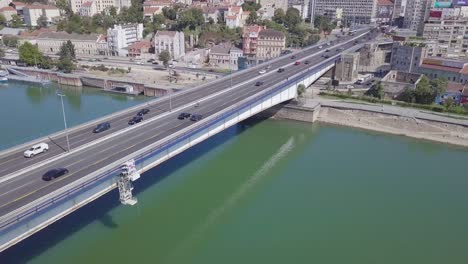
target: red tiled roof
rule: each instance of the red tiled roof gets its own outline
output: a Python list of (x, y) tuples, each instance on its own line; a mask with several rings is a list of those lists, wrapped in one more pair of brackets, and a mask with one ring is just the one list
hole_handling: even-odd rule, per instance
[(460, 70), (460, 73), (463, 74), (468, 74), (468, 65), (463, 65), (465, 66), (461, 69), (463, 70)]
[(177, 34), (176, 33), (175, 31), (157, 31), (155, 35), (155, 37), (160, 36), (168, 36), (173, 37)]
[(453, 82), (448, 82), (447, 86), (446, 91), (451, 92), (459, 92), (463, 90), (465, 86), (465, 85), (459, 83)]
[(12, 2), (13, 5), (18, 6), (25, 6), (26, 4), (22, 2)]
[(135, 49), (150, 48), (151, 46), (151, 45), (150, 41), (146, 40), (141, 40), (143, 41), (139, 41), (135, 42), (128, 47), (128, 49)]
[(437, 70), (446, 71), (452, 72), (459, 73), (462, 71), (458, 68), (443, 66), (427, 64), (422, 64), (421, 67), (424, 68)]
[(16, 9), (10, 6), (8, 6), (0, 8), (0, 12), (3, 11), (7, 11), (16, 12)]
[(160, 7), (147, 7), (145, 8), (144, 9), (144, 13), (147, 14), (153, 14), (159, 11)]
[(84, 3), (83, 2), (82, 7), (91, 7), (93, 3), (92, 1), (89, 1)]

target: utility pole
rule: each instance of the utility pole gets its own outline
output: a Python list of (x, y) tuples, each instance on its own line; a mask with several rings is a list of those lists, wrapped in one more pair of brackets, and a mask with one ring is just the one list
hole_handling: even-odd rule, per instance
[(68, 131), (67, 125), (65, 112), (64, 108), (63, 97), (67, 96), (63, 94), (57, 94), (61, 99), (62, 110), (64, 122), (65, 131), (66, 135), (67, 147), (69, 153), (70, 151), (70, 147)]

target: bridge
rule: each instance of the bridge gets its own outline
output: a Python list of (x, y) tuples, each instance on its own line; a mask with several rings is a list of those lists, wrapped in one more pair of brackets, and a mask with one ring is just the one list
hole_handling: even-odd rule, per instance
[[(356, 49), (364, 41), (373, 38), (376, 33), (364, 30), (353, 36), (348, 36), (332, 42), (330, 47), (316, 45), (289, 55), (280, 57), (258, 66), (228, 76), (209, 83), (154, 100), (138, 106), (69, 129), (67, 133), (63, 131), (12, 148), (0, 153), (0, 251), (4, 250), (115, 188), (119, 187), (122, 203), (132, 204), (137, 201), (131, 194), (131, 181), (123, 181), (121, 165), (130, 160), (134, 161), (137, 176), (130, 180), (138, 179), (139, 175), (153, 167), (231, 126), (277, 104), (293, 99), (297, 96), (297, 87), (301, 84), (308, 86), (333, 67), (336, 60), (343, 51)], [(48, 152), (31, 158), (24, 158), (22, 154), (25, 149), (37, 142), (47, 142), (51, 148)], [(40, 178), (48, 169), (64, 167), (70, 171), (64, 176), (49, 182), (44, 181)], [(127, 122), (141, 108), (151, 109), (142, 122), (130, 127)], [(203, 119), (196, 122), (188, 120), (178, 120), (177, 116), (183, 112), (203, 114)], [(110, 122), (112, 128), (99, 134), (91, 133), (94, 126), (104, 121)], [(258, 71), (266, 67), (268, 71), (262, 75)], [(124, 188), (128, 197), (122, 197)], [(279, 72), (280, 67), (285, 71)]]

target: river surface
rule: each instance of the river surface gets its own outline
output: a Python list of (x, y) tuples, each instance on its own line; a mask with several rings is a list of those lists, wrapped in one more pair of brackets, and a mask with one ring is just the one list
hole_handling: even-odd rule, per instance
[(66, 95), (64, 98), (64, 106), (68, 128), (117, 111), (142, 103), (152, 98), (139, 96), (137, 97), (111, 93), (94, 88), (80, 87), (59, 86), (55, 84), (51, 84), (46, 86), (34, 85), (18, 82), (0, 83), (0, 111), (1, 129), (0, 150), (20, 144), (52, 133), (64, 129), (64, 125), (61, 102), (58, 93)]
[(193, 263), (197, 264), (240, 263), (348, 263), (464, 264), (468, 263), (468, 176), (466, 169), (468, 150), (434, 143), (334, 126), (268, 120), (259, 122), (249, 121), (236, 125), (149, 171), (134, 186), (139, 203), (133, 207), (120, 205), (117, 191), (112, 192), (0, 255), (0, 263), (74, 264), (91, 263)]

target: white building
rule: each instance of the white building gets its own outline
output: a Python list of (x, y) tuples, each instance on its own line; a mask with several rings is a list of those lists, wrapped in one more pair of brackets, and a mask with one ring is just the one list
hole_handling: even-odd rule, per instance
[(110, 55), (115, 56), (127, 56), (128, 52), (126, 48), (133, 43), (143, 38), (143, 24), (128, 24), (124, 25), (114, 25), (114, 27), (107, 30), (107, 39), (109, 50)]
[(38, 49), (45, 54), (55, 55), (60, 51), (61, 47), (66, 41), (70, 40), (74, 44), (75, 50), (76, 55), (105, 55), (107, 52), (107, 44), (103, 35), (99, 34), (69, 34), (65, 32), (44, 32), (33, 38), (21, 39), (19, 43), (29, 42), (33, 44), (37, 45)]
[(408, 29), (416, 31), (418, 35), (423, 35), (424, 23), (425, 19), (429, 16), (429, 11), (434, 5), (435, 0), (410, 0), (412, 1), (407, 1), (406, 6), (404, 19), (403, 26)]
[(96, 14), (98, 14), (97, 10), (96, 1), (90, 1), (83, 3), (80, 9), (80, 15), (82, 16), (86, 16), (91, 17), (95, 15)]
[(328, 13), (337, 13), (337, 9), (341, 9), (343, 13), (343, 19), (349, 23), (364, 24), (368, 24), (374, 22), (376, 18), (377, 2), (376, 0), (310, 0), (310, 5), (309, 12), (311, 19), (312, 24), (314, 19), (317, 15), (325, 15)]
[(232, 6), (228, 8), (228, 9), (224, 14), (225, 21), (228, 28), (232, 28), (243, 27), (243, 13), (244, 13), (241, 6)]
[(0, 8), (7, 7), (9, 6), (12, 1), (13, 0), (1, 0), (0, 3)]
[(178, 59), (185, 55), (185, 38), (183, 32), (169, 31), (157, 31), (154, 37), (154, 42), (155, 54), (157, 58), (161, 52), (165, 50), (169, 51), (173, 59)]
[(61, 16), (60, 15), (60, 11), (57, 7), (53, 6), (41, 5), (28, 5), (23, 8), (23, 11), (24, 21), (27, 25), (32, 26), (37, 26), (37, 21), (42, 15), (46, 16), (47, 20), (49, 24), (53, 21), (53, 18)]
[(12, 19), (12, 15), (16, 15), (17, 13), (16, 9), (12, 7), (8, 6), (0, 8), (0, 13), (3, 14), (6, 20), (9, 21)]
[(131, 5), (131, 0), (69, 0), (69, 4), (71, 8), (74, 13), (80, 13), (83, 5), (84, 4), (90, 1), (94, 1), (96, 3), (94, 3), (96, 7), (96, 12), (99, 14), (106, 10), (107, 10), (111, 7), (115, 7), (118, 11), (119, 10), (123, 7), (130, 7)]
[(37, 19), (43, 15), (43, 10), (42, 5), (28, 5), (23, 8), (24, 21), (25, 23), (26, 24), (30, 26), (37, 26)]

